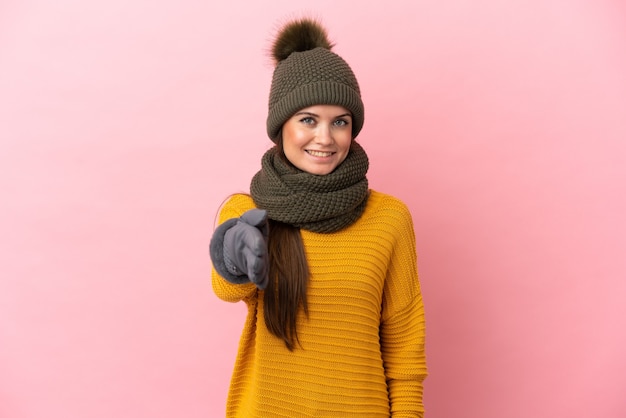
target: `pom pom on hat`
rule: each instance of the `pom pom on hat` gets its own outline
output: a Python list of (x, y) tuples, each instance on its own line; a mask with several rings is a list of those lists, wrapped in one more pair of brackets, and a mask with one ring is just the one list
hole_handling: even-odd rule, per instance
[(301, 52), (313, 49), (319, 47), (331, 50), (334, 45), (330, 43), (326, 30), (321, 24), (314, 20), (308, 19), (300, 19), (292, 22), (284, 26), (272, 45), (271, 54), (275, 64), (289, 57), (294, 52)]
[(305, 18), (290, 22), (281, 29), (272, 45), (271, 54), (276, 66), (274, 71), (270, 93), (267, 122), (267, 132), (271, 140), (276, 142), (283, 125), (297, 111), (310, 106), (324, 104), (343, 106), (352, 113), (352, 138), (356, 137), (362, 128), (364, 120), (364, 110), (356, 77), (347, 63), (330, 49), (334, 46), (329, 40), (327, 33), (323, 26), (314, 20)]

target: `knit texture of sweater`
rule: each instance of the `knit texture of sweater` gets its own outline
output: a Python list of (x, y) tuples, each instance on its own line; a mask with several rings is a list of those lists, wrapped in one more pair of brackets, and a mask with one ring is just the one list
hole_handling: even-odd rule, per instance
[[(264, 323), (263, 292), (253, 284), (232, 284), (213, 271), (212, 280), (214, 292), (220, 299), (231, 302), (245, 301), (248, 311), (241, 337), (227, 402), (227, 417), (423, 417), (422, 383), (427, 373), (425, 358), (425, 330), (424, 313), (417, 273), (415, 238), (411, 216), (405, 204), (391, 196), (372, 191), (363, 214), (354, 224), (338, 232), (325, 234), (301, 231), (311, 276), (308, 289), (308, 317), (300, 311), (297, 327), (300, 346), (289, 352), (283, 341), (269, 332)], [(240, 216), (255, 205), (248, 195), (233, 195), (221, 210), (219, 223)]]

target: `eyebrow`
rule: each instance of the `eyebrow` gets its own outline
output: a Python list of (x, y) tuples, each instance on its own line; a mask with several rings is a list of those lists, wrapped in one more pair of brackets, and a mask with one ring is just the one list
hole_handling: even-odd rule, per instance
[[(315, 117), (319, 117), (319, 115), (311, 112), (302, 111), (304, 112), (298, 112), (294, 115), (306, 115)], [(348, 116), (352, 118), (352, 117), (351, 113), (346, 113), (339, 115), (332, 118), (339, 118)]]

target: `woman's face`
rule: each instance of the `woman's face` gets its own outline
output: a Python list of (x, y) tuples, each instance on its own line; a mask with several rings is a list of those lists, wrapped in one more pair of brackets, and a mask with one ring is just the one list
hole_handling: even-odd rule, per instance
[(337, 166), (343, 162), (348, 154), (352, 139), (352, 117), (350, 112), (344, 107), (333, 105), (315, 105), (300, 110), (284, 123), (282, 130), (283, 151), (286, 157), (294, 166), (306, 172), (317, 175), (325, 175), (331, 173)]

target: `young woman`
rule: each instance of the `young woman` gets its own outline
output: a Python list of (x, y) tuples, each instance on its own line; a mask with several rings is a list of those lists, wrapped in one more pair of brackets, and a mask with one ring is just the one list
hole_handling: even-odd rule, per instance
[(252, 178), (250, 195), (234, 195), (223, 205), (210, 247), (213, 266), (212, 284), (217, 297), (230, 302), (245, 301), (248, 309), (227, 402), (227, 417), (423, 417), (422, 383), (427, 374), (424, 348), (425, 328), (423, 307), (417, 273), (415, 239), (411, 216), (405, 204), (391, 196), (367, 188), (368, 159), (364, 150), (355, 140), (364, 122), (364, 110), (357, 81), (349, 65), (332, 51), (326, 32), (315, 20), (301, 19), (285, 25), (274, 42), (272, 52), (276, 65), (271, 86), (267, 124), (268, 136), (277, 144), (262, 157), (261, 170)]

